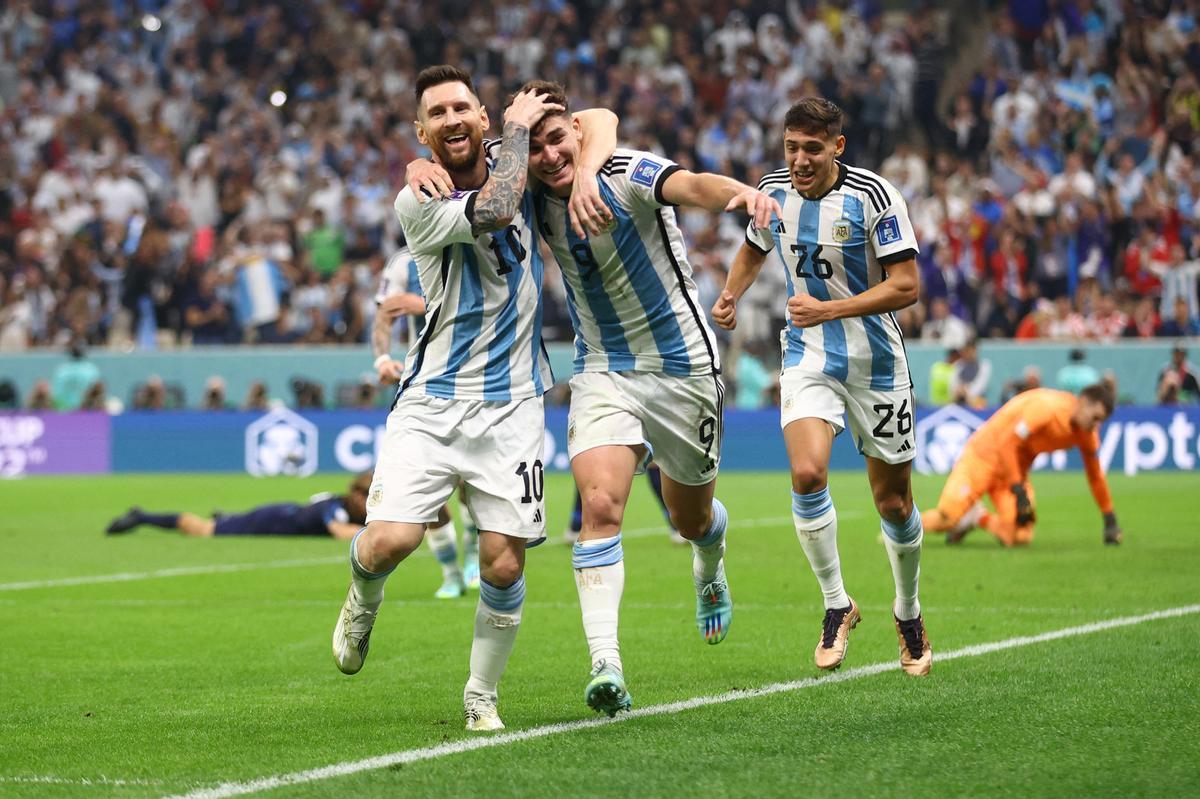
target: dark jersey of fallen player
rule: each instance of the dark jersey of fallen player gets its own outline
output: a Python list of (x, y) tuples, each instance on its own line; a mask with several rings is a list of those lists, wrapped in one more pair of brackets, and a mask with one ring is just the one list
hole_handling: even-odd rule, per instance
[(283, 503), (260, 506), (244, 513), (219, 516), (215, 521), (214, 535), (261, 535), (320, 536), (331, 535), (328, 526), (330, 521), (352, 522), (343, 497), (319, 495), (307, 505), (295, 503)]

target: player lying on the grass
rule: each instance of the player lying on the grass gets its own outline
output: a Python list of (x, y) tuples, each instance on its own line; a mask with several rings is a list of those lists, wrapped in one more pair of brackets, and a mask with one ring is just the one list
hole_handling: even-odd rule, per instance
[[(697, 598), (696, 625), (708, 644), (720, 643), (728, 631), (733, 611), (723, 565), (727, 511), (714, 497), (722, 424), (722, 390), (714, 338), (698, 306), (697, 294), (681, 233), (667, 207), (682, 204), (718, 212), (744, 208), (764, 228), (779, 205), (758, 191), (724, 176), (692, 173), (652, 153), (620, 149), (602, 164), (583, 156), (583, 131), (568, 113), (565, 91), (558, 84), (533, 80), (522, 91), (546, 91), (558, 107), (531, 131), (529, 167), (539, 184), (536, 205), (539, 231), (554, 253), (563, 275), (577, 346), (567, 438), (573, 473), (583, 499), (582, 531), (572, 553), (584, 625), (593, 667), (584, 699), (592, 709), (612, 715), (633, 705), (624, 680), (617, 634), (624, 570), (620, 530), (633, 478), (652, 452), (663, 473), (663, 496), (677, 532), (693, 543), (693, 577)], [(573, 222), (571, 205), (580, 183), (596, 186), (613, 222), (584, 239)]]
[[(663, 497), (661, 469), (652, 461), (647, 464), (645, 473), (653, 494), (659, 506), (670, 531), (670, 538), (673, 543), (684, 544), (690, 544), (688, 540), (679, 535), (672, 524), (670, 518), (670, 514)], [(568, 525), (563, 534), (564, 541), (572, 545), (578, 540), (582, 525), (583, 511), (582, 498), (576, 486), (574, 493), (574, 503)]]
[[(483, 134), (490, 122), (467, 73), (447, 65), (423, 69), (416, 79), (417, 137), (449, 171), (455, 190), (445, 199), (420, 204), (411, 188), (401, 190), (394, 207), (418, 269), (429, 317), (390, 413), (368, 501), (368, 525), (351, 543), (352, 582), (333, 634), (334, 659), (343, 673), (354, 674), (362, 667), (388, 575), (420, 545), (425, 529), (461, 481), (465, 486), (467, 509), (479, 525), (481, 581), (464, 703), (467, 730), (494, 730), (504, 727), (497, 711), (497, 689), (519, 629), (525, 592), (524, 567), (526, 543), (544, 539), (544, 392), (552, 380), (541, 339), (541, 263), (537, 246), (532, 194), (526, 191), (530, 129), (547, 113), (562, 110), (537, 92), (519, 92), (505, 112), (502, 140), (490, 155), (483, 148)], [(611, 131), (592, 140), (602, 161), (615, 139), (615, 122)]]
[[(936, 508), (922, 514), (926, 531), (947, 533), (947, 543), (959, 543), (975, 526), (989, 531), (1005, 546), (1026, 545), (1032, 540), (1036, 518), (1033, 489), (1028, 477), (1034, 460), (1039, 454), (1078, 446), (1091, 492), (1103, 516), (1103, 543), (1117, 545), (1124, 539), (1114, 512), (1111, 494), (1097, 454), (1099, 447), (1098, 427), (1112, 415), (1115, 401), (1111, 389), (1101, 383), (1084, 388), (1078, 397), (1068, 392), (1042, 388), (1022, 392), (1007, 402), (971, 435), (948, 477)], [(980, 500), (987, 494), (994, 509), (989, 512)]]
[(365, 504), (371, 480), (371, 473), (362, 473), (352, 481), (346, 495), (316, 494), (307, 504), (293, 503), (279, 503), (260, 506), (241, 514), (215, 514), (210, 518), (186, 512), (168, 512), (148, 513), (135, 506), (109, 524), (105, 532), (111, 535), (128, 533), (143, 525), (180, 532), (188, 536), (204, 537), (234, 535), (313, 536), (329, 535), (341, 539), (351, 539), (362, 527), (366, 518)]
[[(425, 323), (426, 302), (420, 284), (416, 263), (405, 246), (390, 257), (382, 272), (376, 296), (376, 313), (372, 324), (371, 339), (375, 368), (381, 384), (397, 384), (403, 375), (404, 361), (391, 355), (392, 332), (397, 319), (404, 317), (409, 352), (415, 347), (418, 336)], [(434, 595), (438, 598), (458, 598), (469, 589), (479, 589), (478, 531), (465, 508), (465, 501), (459, 492), (464, 526), (462, 538), (463, 564), (461, 570), (458, 563), (457, 534), (448, 504), (438, 511), (438, 521), (426, 525), (426, 539), (443, 572), (443, 582)]]
[(918, 296), (917, 243), (903, 198), (891, 184), (872, 172), (844, 165), (837, 160), (844, 150), (841, 109), (824, 98), (801, 99), (785, 113), (783, 147), (786, 167), (766, 175), (758, 186), (784, 205), (780, 221), (769, 228), (750, 227), (712, 312), (716, 323), (729, 330), (736, 326), (736, 303), (757, 277), (768, 254), (775, 248), (786, 268), (788, 325), (782, 334), (781, 423), (791, 468), (793, 517), (798, 537), (822, 590), (826, 612), (814, 659), (820, 669), (836, 669), (845, 657), (849, 632), (861, 618), (858, 606), (844, 589), (837, 544), (837, 516), (828, 488), (827, 476), (833, 438), (844, 429), (846, 415), (857, 447), (864, 457), (895, 583), (894, 619), (903, 669), (913, 675), (927, 675), (933, 662), (917, 595), (922, 538), (921, 517), (911, 497), (911, 470), (914, 448), (912, 387), (901, 335), (891, 312), (915, 303)]

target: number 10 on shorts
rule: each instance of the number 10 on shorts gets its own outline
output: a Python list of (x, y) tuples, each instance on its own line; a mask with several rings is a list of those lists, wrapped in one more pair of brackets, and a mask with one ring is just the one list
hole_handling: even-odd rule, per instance
[(523, 482), (523, 494), (520, 500), (522, 504), (528, 504), (534, 501), (542, 502), (544, 491), (544, 469), (541, 460), (535, 460), (530, 468), (529, 462), (521, 462), (514, 473), (521, 477)]

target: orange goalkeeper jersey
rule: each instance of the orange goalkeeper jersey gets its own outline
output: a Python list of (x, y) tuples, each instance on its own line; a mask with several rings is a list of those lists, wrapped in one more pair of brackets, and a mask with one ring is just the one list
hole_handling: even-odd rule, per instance
[(1112, 499), (1097, 454), (1099, 447), (1099, 432), (1078, 430), (1070, 421), (1078, 398), (1069, 392), (1040, 388), (1021, 393), (1002, 406), (970, 437), (963, 455), (976, 457), (990, 464), (996, 481), (1004, 485), (1025, 482), (1036, 455), (1072, 447), (1079, 448), (1093, 497), (1103, 513), (1112, 512)]

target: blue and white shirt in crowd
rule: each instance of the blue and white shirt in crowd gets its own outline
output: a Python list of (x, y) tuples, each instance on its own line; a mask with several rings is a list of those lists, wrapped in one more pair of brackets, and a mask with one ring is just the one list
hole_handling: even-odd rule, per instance
[(237, 323), (243, 327), (263, 325), (278, 320), (281, 310), (281, 296), (291, 287), (289, 282), (277, 264), (267, 258), (259, 256), (249, 259), (236, 268), (233, 286), (233, 305)]
[(639, 371), (681, 376), (719, 373), (720, 366), (713, 335), (700, 305), (682, 234), (662, 193), (665, 180), (680, 167), (668, 159), (646, 152), (618, 148), (597, 175), (601, 197), (616, 217), (613, 225), (603, 234), (581, 240), (571, 229), (565, 201), (545, 191), (538, 191), (539, 229), (553, 252), (563, 275), (571, 319), (576, 332), (574, 372)]
[[(747, 228), (747, 243), (766, 254), (776, 249), (785, 264), (789, 296), (806, 293), (820, 300), (843, 299), (861, 294), (885, 279), (884, 266), (916, 257), (919, 249), (904, 200), (894, 186), (874, 172), (838, 164), (838, 180), (820, 199), (805, 199), (793, 188), (787, 168), (766, 174), (757, 188), (778, 201), (784, 214), (767, 229)], [(818, 326), (802, 329), (789, 323), (781, 335), (784, 369), (794, 367), (823, 373), (851, 386), (876, 390), (904, 390), (912, 386), (899, 325), (892, 313), (829, 321)]]
[(394, 207), (410, 252), (417, 265), (421, 289), (427, 301), (427, 323), (407, 364), (409, 371), (401, 384), (400, 393), (446, 398), (497, 401), (518, 400), (541, 395), (553, 383), (542, 339), (542, 262), (533, 225), (533, 195), (527, 191), (510, 226), (475, 237), (471, 229), (477, 190), (458, 190), (447, 199), (420, 203), (407, 186), (397, 197)]
[[(383, 269), (375, 299), (377, 307), (389, 296), (400, 293), (414, 294), (424, 297), (420, 282), (417, 264), (407, 247), (402, 247), (389, 258)], [(398, 320), (400, 329), (408, 336), (409, 348), (416, 347), (417, 337), (424, 327), (426, 315), (404, 315)]]

